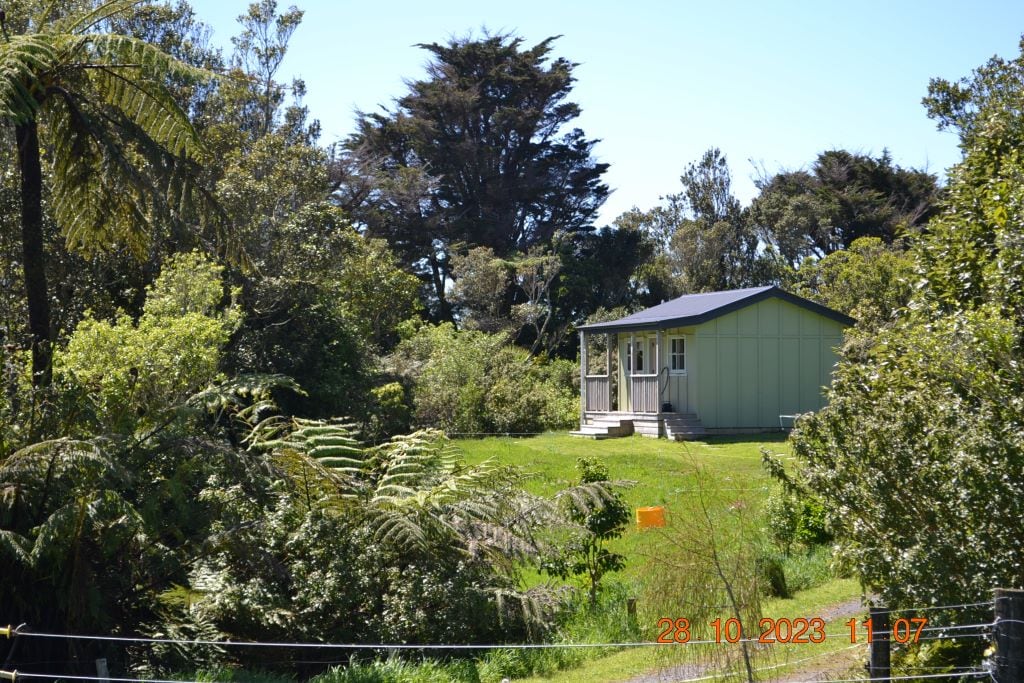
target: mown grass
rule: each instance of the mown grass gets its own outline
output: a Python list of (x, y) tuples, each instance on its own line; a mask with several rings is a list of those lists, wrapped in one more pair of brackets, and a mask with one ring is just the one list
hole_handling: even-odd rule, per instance
[[(759, 435), (755, 437), (714, 437), (705, 442), (676, 442), (637, 436), (597, 441), (572, 437), (564, 433), (550, 433), (528, 438), (497, 437), (455, 441), (471, 465), (491, 458), (502, 464), (519, 466), (531, 476), (526, 488), (537, 495), (550, 495), (577, 482), (576, 460), (581, 457), (596, 457), (607, 465), (612, 479), (635, 481), (635, 485), (623, 491), (624, 498), (631, 507), (664, 505), (672, 523), (682, 523), (697, 512), (698, 497), (702, 492), (710, 508), (722, 508), (739, 503), (758, 509), (772, 486), (761, 465), (760, 448), (765, 445), (780, 453), (788, 453), (788, 446), (780, 435)], [(658, 535), (640, 531), (632, 523), (624, 535), (610, 544), (610, 549), (626, 556), (628, 565), (620, 577), (628, 582), (638, 582), (643, 579), (647, 563), (660, 552)], [(528, 579), (539, 580), (531, 574)]]

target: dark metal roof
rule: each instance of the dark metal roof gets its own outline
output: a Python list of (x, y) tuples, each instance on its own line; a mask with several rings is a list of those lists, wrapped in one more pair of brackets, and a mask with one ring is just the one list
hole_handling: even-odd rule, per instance
[(660, 329), (696, 325), (771, 297), (776, 297), (817, 313), (848, 326), (853, 325), (855, 320), (844, 314), (801, 297), (789, 293), (775, 286), (767, 286), (724, 291), (685, 295), (614, 321), (601, 322), (580, 326), (582, 330), (607, 332)]

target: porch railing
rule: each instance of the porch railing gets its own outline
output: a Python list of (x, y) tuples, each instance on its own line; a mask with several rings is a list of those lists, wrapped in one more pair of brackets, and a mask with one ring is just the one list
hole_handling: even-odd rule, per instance
[(644, 413), (659, 413), (659, 389), (658, 374), (650, 374), (648, 375), (634, 375), (630, 377), (632, 411)]
[(586, 376), (586, 411), (608, 412), (611, 408), (610, 393), (610, 379), (607, 375)]

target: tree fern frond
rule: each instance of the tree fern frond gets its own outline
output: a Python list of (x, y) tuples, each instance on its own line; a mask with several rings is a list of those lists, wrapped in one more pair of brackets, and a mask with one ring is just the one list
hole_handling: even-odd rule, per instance
[[(124, 13), (147, 1), (145, 0), (112, 0), (102, 4), (91, 11), (62, 18), (55, 22), (52, 31), (62, 33), (83, 33), (91, 30), (105, 21)], [(52, 11), (53, 6), (58, 3), (53, 2), (48, 10), (39, 15), (41, 21), (36, 23), (41, 26)]]
[(159, 82), (134, 74), (128, 75), (120, 73), (121, 69), (114, 65), (86, 70), (93, 87), (102, 100), (134, 121), (147, 136), (173, 155), (194, 158), (201, 157), (205, 150), (202, 141), (187, 115), (178, 105), (172, 94)]
[(0, 464), (0, 481), (15, 482), (34, 488), (42, 487), (47, 479), (56, 481), (68, 476), (81, 480), (107, 475), (125, 479), (127, 473), (101, 445), (95, 442), (66, 439), (59, 439), (36, 443), (18, 450)]
[(376, 526), (375, 538), (378, 542), (404, 548), (415, 548), (423, 550), (428, 549), (428, 536), (424, 528), (414, 517), (397, 511), (386, 509), (376, 509), (373, 515)]
[(149, 181), (126, 157), (123, 145), (113, 137), (108, 126), (96, 120), (97, 115), (84, 100), (61, 90), (58, 101), (62, 104), (50, 108), (49, 122), (55, 150), (53, 166), (54, 178), (54, 214), (63, 230), (68, 247), (88, 253), (118, 242), (124, 243), (139, 254), (144, 253), (148, 242), (144, 195), (149, 188)]
[(315, 467), (340, 477), (339, 482), (344, 482), (336, 491), (342, 496), (350, 496), (360, 491), (364, 487), (359, 478), (365, 479), (365, 471), (367, 467), (367, 453), (355, 436), (356, 426), (343, 420), (311, 420), (299, 418), (278, 418), (269, 419), (254, 428), (249, 438), (250, 448), (262, 450), (270, 450), (276, 453), (291, 453), (298, 457), (304, 458)]
[(5, 556), (16, 564), (26, 568), (31, 567), (32, 563), (31, 550), (31, 542), (23, 536), (13, 531), (5, 529), (0, 529), (0, 556)]
[(303, 454), (290, 449), (275, 450), (272, 461), (287, 474), (301, 495), (305, 496), (309, 505), (323, 506), (338, 497), (346, 498), (354, 494), (360, 486), (344, 471), (326, 466), (319, 462), (311, 459)]
[(16, 124), (28, 122), (36, 118), (45, 94), (45, 88), (39, 76), (53, 68), (59, 58), (52, 43), (45, 36), (33, 35), (16, 35), (5, 41), (0, 41), (0, 119), (6, 119)]
[[(149, 543), (145, 533), (145, 523), (138, 511), (117, 492), (109, 489), (99, 489), (71, 499), (51, 514), (36, 530), (36, 535), (29, 559), (36, 565), (47, 559), (57, 562), (64, 562), (67, 554), (77, 547), (83, 538), (89, 536), (100, 544), (99, 548), (102, 552), (114, 554), (120, 547), (104, 547), (103, 539), (111, 537), (119, 541), (126, 536), (130, 537), (139, 548)], [(75, 562), (81, 561), (80, 556), (76, 554)]]
[(283, 389), (301, 395), (307, 395), (291, 377), (279, 374), (248, 374), (237, 376), (206, 388), (189, 397), (186, 402), (190, 406), (201, 407), (212, 412), (219, 412), (231, 407), (262, 405), (271, 399), (273, 391)]
[(555, 496), (556, 500), (584, 515), (589, 514), (602, 508), (606, 503), (615, 499), (613, 488), (627, 488), (635, 485), (635, 481), (625, 480), (617, 481), (603, 481), (580, 484), (559, 491)]

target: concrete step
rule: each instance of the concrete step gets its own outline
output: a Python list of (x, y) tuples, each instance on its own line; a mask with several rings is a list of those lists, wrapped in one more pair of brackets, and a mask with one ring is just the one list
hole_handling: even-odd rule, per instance
[(608, 428), (602, 425), (584, 424), (576, 431), (583, 433), (597, 433), (608, 434)]

